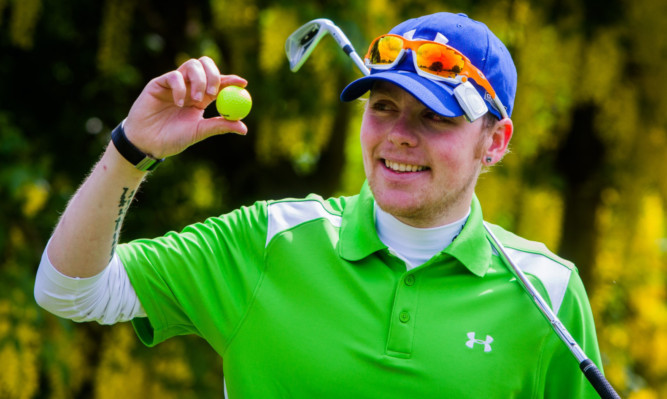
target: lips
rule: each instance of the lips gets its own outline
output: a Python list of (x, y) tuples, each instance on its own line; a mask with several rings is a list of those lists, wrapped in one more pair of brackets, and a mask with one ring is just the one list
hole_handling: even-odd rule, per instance
[(429, 169), (428, 167), (419, 165), (408, 164), (396, 162), (384, 159), (384, 163), (387, 168), (393, 171), (401, 173), (414, 172), (418, 172), (423, 171)]

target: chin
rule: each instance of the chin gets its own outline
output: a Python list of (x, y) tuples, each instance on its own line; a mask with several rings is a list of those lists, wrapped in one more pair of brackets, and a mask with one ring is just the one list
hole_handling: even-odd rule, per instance
[(375, 198), (377, 205), (386, 212), (391, 214), (396, 217), (401, 217), (406, 218), (413, 217), (421, 213), (422, 206), (413, 197), (405, 195), (389, 195), (385, 194)]

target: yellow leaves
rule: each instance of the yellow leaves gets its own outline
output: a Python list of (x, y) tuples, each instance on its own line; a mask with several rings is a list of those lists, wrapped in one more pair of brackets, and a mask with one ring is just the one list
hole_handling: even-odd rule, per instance
[(667, 52), (667, 39), (664, 33), (664, 17), (667, 13), (667, 2), (645, 0), (641, 1), (627, 1), (628, 10), (625, 24), (630, 40), (629, 46), (631, 50), (629, 56), (633, 57), (632, 62), (633, 68), (630, 72), (637, 76), (631, 76), (638, 81), (638, 89), (646, 99), (644, 105), (643, 113), (658, 120), (660, 125), (664, 126), (667, 119), (667, 99), (664, 94), (667, 90), (667, 64), (665, 60)]
[(367, 100), (360, 99), (353, 102), (354, 110), (352, 120), (346, 133), (344, 156), (345, 154), (345, 161), (343, 167), (340, 192), (336, 195), (348, 196), (357, 194), (365, 180), (365, 176), (360, 143), (360, 133), (359, 128), (362, 118), (362, 112)]
[[(203, 56), (207, 56), (211, 58), (220, 68), (223, 64), (223, 56), (221, 51), (219, 47), (215, 41), (210, 39), (203, 39), (200, 44), (200, 52), (196, 58)], [(191, 57), (189, 57), (182, 60), (183, 62), (177, 62), (176, 65), (180, 65), (185, 61)]]
[(307, 126), (306, 120), (294, 118), (296, 119), (280, 121), (274, 121), (264, 120), (260, 121), (260, 132), (270, 132), (257, 141), (257, 151), (261, 162), (270, 164), (281, 158), (281, 155), (286, 155), (291, 158), (294, 154), (298, 154), (304, 150), (304, 144), (301, 138)]
[(583, 102), (590, 101), (601, 103), (622, 89), (624, 61), (620, 47), (620, 36), (618, 30), (599, 30), (595, 35), (582, 49), (582, 58), (572, 54), (572, 60), (579, 70), (576, 76), (577, 83), (576, 87)]
[(387, 0), (369, 0), (367, 4), (367, 15), (372, 15), (376, 16), (381, 15), (387, 15), (393, 19), (395, 19), (395, 12), (395, 8), (390, 6)]
[(616, 325), (612, 325), (608, 327), (606, 332), (608, 339), (609, 344), (615, 348), (620, 350), (624, 350), (628, 347), (630, 340), (626, 329), (620, 326)]
[(231, 29), (248, 26), (256, 21), (258, 13), (258, 9), (254, 1), (246, 0), (247, 1), (224, 0), (211, 0), (210, 5), (213, 18), (214, 27), (218, 29)]
[[(65, 331), (56, 324), (52, 324), (41, 334), (41, 339), (49, 343), (53, 352), (53, 359), (46, 358), (49, 362), (42, 363), (42, 367), (47, 375), (51, 389), (51, 398), (56, 399), (67, 399), (75, 396), (75, 392), (79, 391), (84, 382), (89, 381), (93, 372), (88, 356), (91, 351), (91, 341), (81, 328), (70, 331)], [(55, 318), (50, 318), (49, 322), (56, 322)]]
[[(334, 117), (333, 113), (339, 104), (338, 95), (340, 90), (336, 85), (338, 73), (332, 68), (339, 68), (335, 58), (344, 56), (332, 37), (325, 37), (311, 54), (299, 73), (299, 77), (304, 83), (303, 90), (310, 90), (309, 96), (317, 98), (317, 112), (313, 115), (303, 111), (312, 104), (303, 105), (295, 101), (277, 101), (270, 106), (271, 112), (267, 115), (277, 115), (273, 118), (267, 117), (259, 119), (260, 127), (257, 131), (256, 150), (260, 161), (266, 164), (271, 164), (283, 159), (289, 160), (297, 172), (305, 174), (309, 173), (315, 165), (323, 149), (329, 141)], [(276, 72), (286, 61), (284, 46), (284, 41), (303, 21), (298, 21), (296, 13), (282, 8), (275, 7), (262, 11), (260, 19), (261, 27), (261, 48), (259, 61), (261, 69), (269, 73)]]
[(281, 7), (273, 7), (262, 11), (260, 18), (260, 49), (258, 52), (260, 69), (268, 73), (274, 73), (286, 62), (285, 49), (285, 40), (292, 32), (300, 26), (300, 22), (298, 21), (294, 9), (289, 10)]
[(38, 389), (39, 377), (39, 357), (41, 350), (41, 344), (40, 333), (35, 328), (36, 313), (26, 304), (27, 298), (19, 289), (11, 291), (11, 299), (0, 298), (0, 363), (4, 369), (0, 376), (0, 397), (23, 399), (33, 398)]
[(195, 171), (191, 179), (188, 184), (190, 188), (192, 203), (197, 209), (206, 209), (212, 207), (214, 204), (216, 199), (214, 195), (216, 191), (211, 170), (210, 168), (200, 167), (195, 170)]
[(131, 326), (124, 324), (114, 327), (106, 336), (101, 346), (100, 365), (95, 378), (95, 398), (100, 399), (117, 399), (123, 397), (129, 398), (134, 397), (147, 397), (142, 393), (146, 378), (146, 370), (132, 357), (131, 352), (136, 343)]
[(173, 340), (161, 344), (159, 349), (161, 353), (159, 360), (154, 361), (151, 365), (151, 373), (155, 376), (156, 380), (173, 385), (181, 386), (186, 392), (194, 385), (194, 373), (191, 367), (186, 360), (186, 348), (183, 343)]
[(280, 159), (287, 159), (291, 161), (297, 172), (308, 173), (315, 164), (321, 151), (329, 141), (333, 119), (331, 115), (323, 113), (320, 117), (283, 119), (279, 120), (262, 120), (260, 130), (262, 137), (257, 142), (257, 151), (261, 161), (268, 164), (274, 163)]
[(598, 215), (598, 221), (601, 233), (595, 272), (596, 282), (591, 300), (598, 324), (598, 335), (602, 350), (612, 363), (605, 370), (612, 384), (621, 387), (626, 387), (638, 397), (650, 397), (656, 393), (650, 390), (639, 390), (637, 383), (628, 373), (628, 369), (641, 369), (643, 377), (656, 381), (667, 379), (667, 289), (665, 285), (665, 275), (667, 268), (660, 244), (665, 234), (664, 207), (661, 197), (654, 193), (637, 190), (633, 194), (639, 197), (640, 208), (635, 212), (626, 213), (620, 212), (618, 206), (624, 198), (616, 192), (607, 192), (603, 195), (604, 207)]
[[(26, 50), (32, 49), (34, 30), (40, 15), (42, 4), (41, 0), (18, 0), (10, 2), (13, 5), (12, 10), (10, 24), (10, 37), (13, 44)], [(0, 4), (0, 13), (1, 11), (4, 4)], [(2, 14), (0, 14), (0, 21), (2, 18)]]
[(521, 196), (521, 183), (518, 179), (500, 175), (494, 172), (492, 167), (491, 172), (482, 174), (479, 179), (475, 191), (481, 203), (485, 219), (509, 229), (513, 230), (515, 225), (514, 218), (520, 211), (519, 205)]
[(642, 207), (642, 212), (638, 221), (638, 226), (637, 233), (633, 235), (633, 246), (637, 254), (646, 254), (651, 256), (657, 263), (659, 269), (660, 260), (658, 244), (658, 239), (663, 237), (665, 232), (664, 219), (665, 215), (663, 210), (662, 199), (655, 194), (644, 196), (641, 203)]
[[(653, 353), (651, 357), (652, 362), (650, 367), (651, 367), (654, 374), (661, 376), (667, 375), (667, 326), (663, 326), (655, 332), (652, 342), (649, 344), (653, 349)], [(664, 323), (667, 318), (665, 314), (664, 304), (663, 303), (662, 315), (663, 317), (661, 321)]]
[[(523, 193), (520, 203), (522, 210), (518, 225), (516, 230), (518, 234), (529, 239), (542, 242), (553, 251), (557, 249), (560, 241), (561, 231), (561, 222), (563, 215), (563, 201), (558, 191), (552, 189), (540, 188), (527, 190)], [(534, 222), (539, 219), (539, 223)]]
[(134, 9), (136, 2), (132, 0), (106, 0), (100, 32), (99, 47), (97, 57), (98, 67), (101, 72), (106, 73), (112, 73), (118, 71), (125, 63), (130, 40), (130, 35)]
[(515, 48), (512, 54), (518, 71), (519, 80), (513, 116), (517, 133), (512, 141), (517, 153), (527, 160), (535, 156), (543, 149), (555, 148), (561, 139), (559, 133), (568, 124), (569, 112), (573, 105), (577, 74), (579, 51), (581, 45), (579, 37), (574, 35), (566, 36), (559, 31), (556, 26), (545, 23), (542, 16), (525, 9), (517, 16), (526, 21), (524, 25), (515, 24), (511, 35), (515, 41)]
[(42, 181), (30, 182), (23, 186), (21, 192), (21, 196), (23, 199), (23, 203), (21, 208), (24, 215), (29, 218), (34, 217), (37, 213), (43, 209), (49, 196), (49, 187), (47, 183)]
[(481, 176), (477, 185), (476, 192), (482, 204), (485, 219), (503, 226), (528, 239), (542, 242), (553, 251), (557, 250), (561, 233), (561, 221), (563, 213), (563, 200), (561, 195), (558, 191), (544, 187), (534, 188), (522, 186), (520, 182), (491, 172)]
[[(395, 2), (388, 0), (368, 0), (366, 7), (366, 23), (362, 24), (362, 29), (365, 28), (366, 36), (367, 37), (373, 38), (383, 33), (387, 33), (388, 29), (400, 22), (397, 13), (399, 8), (395, 6)], [(362, 49), (357, 49), (362, 58), (365, 53), (366, 48)]]
[(514, 20), (519, 24), (524, 25), (528, 24), (533, 17), (531, 10), (531, 7), (528, 1), (516, 1), (513, 8), (512, 8)]
[(19, 354), (16, 349), (7, 345), (0, 348), (0, 361), (4, 365), (8, 365), (5, 371), (0, 376), (0, 396), (7, 397), (17, 398), (21, 396), (30, 397), (30, 395), (22, 395), (23, 388), (22, 385), (22, 371), (20, 366), (23, 362)]
[(129, 323), (114, 325), (106, 334), (101, 346), (100, 363), (95, 376), (95, 399), (141, 398), (149, 398), (178, 399), (186, 397), (194, 397), (194, 374), (186, 359), (186, 353), (182, 341), (174, 340), (163, 343), (153, 350), (160, 353), (149, 364), (136, 353), (138, 342)]
[(619, 84), (613, 91), (609, 93), (599, 105), (599, 112), (595, 118), (595, 125), (601, 139), (608, 143), (608, 155), (611, 161), (619, 162), (631, 160), (637, 152), (632, 151), (637, 142), (637, 134), (641, 134), (642, 126), (640, 111), (637, 107), (638, 101), (638, 94), (635, 87)]
[(658, 399), (660, 398), (658, 394), (654, 390), (650, 389), (646, 388), (648, 389), (642, 389), (631, 393), (628, 397), (628, 399)]

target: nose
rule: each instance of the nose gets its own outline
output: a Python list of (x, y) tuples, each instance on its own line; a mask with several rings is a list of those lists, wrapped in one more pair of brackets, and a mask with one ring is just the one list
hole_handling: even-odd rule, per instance
[(409, 117), (405, 115), (395, 121), (397, 122), (392, 126), (387, 138), (389, 142), (399, 147), (414, 147), (418, 144), (419, 138), (415, 132)]

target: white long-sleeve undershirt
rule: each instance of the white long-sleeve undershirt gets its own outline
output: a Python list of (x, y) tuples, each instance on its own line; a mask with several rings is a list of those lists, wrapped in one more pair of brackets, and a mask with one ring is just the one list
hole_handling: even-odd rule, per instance
[(106, 268), (100, 273), (92, 277), (84, 278), (77, 278), (64, 275), (55, 268), (48, 257), (48, 243), (42, 256), (35, 282), (34, 295), (38, 304), (45, 309), (58, 316), (78, 322), (96, 321), (100, 324), (113, 324), (119, 322), (128, 321), (136, 317), (145, 317), (146, 314), (130, 282), (129, 277), (119, 257), (116, 253)]

